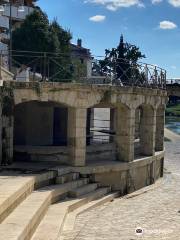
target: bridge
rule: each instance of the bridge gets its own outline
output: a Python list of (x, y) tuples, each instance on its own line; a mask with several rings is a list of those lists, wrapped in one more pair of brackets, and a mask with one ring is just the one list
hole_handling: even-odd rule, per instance
[(173, 96), (180, 97), (180, 84), (178, 83), (174, 83), (176, 84), (167, 84), (167, 91), (169, 96)]

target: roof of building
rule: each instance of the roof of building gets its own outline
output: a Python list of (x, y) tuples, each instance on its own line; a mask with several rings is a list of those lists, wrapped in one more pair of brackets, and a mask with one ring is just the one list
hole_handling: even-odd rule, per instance
[(71, 52), (72, 56), (76, 57), (80, 56), (79, 57), (87, 58), (91, 58), (91, 56), (90, 49), (89, 49), (82, 47), (82, 43), (81, 39), (78, 39), (77, 44), (77, 45), (72, 43), (70, 44), (71, 50)]

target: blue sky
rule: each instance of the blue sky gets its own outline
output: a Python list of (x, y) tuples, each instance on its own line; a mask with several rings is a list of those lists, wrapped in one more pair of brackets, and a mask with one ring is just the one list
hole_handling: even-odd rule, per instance
[(77, 38), (82, 38), (84, 46), (90, 49), (93, 55), (104, 55), (104, 49), (108, 48), (117, 47), (121, 33), (123, 34), (126, 41), (130, 43), (135, 44), (140, 47), (141, 51), (147, 56), (143, 61), (149, 63), (156, 64), (161, 67), (165, 68), (168, 72), (168, 77), (180, 77), (180, 0), (39, 0), (38, 4), (48, 15), (50, 20), (57, 18), (58, 22), (65, 28), (70, 30), (73, 35), (73, 42), (76, 42)]

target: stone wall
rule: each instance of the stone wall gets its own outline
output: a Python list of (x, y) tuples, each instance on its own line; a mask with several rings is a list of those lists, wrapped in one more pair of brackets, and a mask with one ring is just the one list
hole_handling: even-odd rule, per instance
[(12, 73), (11, 73), (6, 69), (0, 66), (0, 80), (7, 81), (12, 81), (14, 76)]
[[(14, 128), (15, 132), (14, 137), (14, 144), (17, 145), (42, 146), (50, 146), (61, 144), (61, 139), (67, 138), (67, 134), (66, 129), (67, 127), (66, 108), (59, 107), (57, 104), (38, 102), (34, 101), (20, 104), (15, 107), (15, 111)], [(58, 121), (58, 127), (56, 122)]]
[(75, 168), (74, 171), (79, 171), (83, 175), (87, 175), (91, 176), (92, 181), (98, 182), (103, 186), (109, 186), (115, 191), (120, 191), (122, 195), (133, 192), (146, 186), (150, 185), (154, 183), (161, 177), (163, 177), (163, 169), (164, 159), (163, 152), (160, 153), (153, 157), (148, 157), (140, 159), (135, 162), (123, 164), (124, 163), (119, 163), (114, 164), (110, 163), (104, 166), (100, 164), (92, 167), (90, 166), (82, 168)]
[(13, 118), (12, 116), (6, 117), (8, 116), (3, 116), (2, 119), (2, 126), (1, 130), (2, 142), (2, 156), (1, 163), (6, 165), (7, 164), (11, 164), (13, 160)]

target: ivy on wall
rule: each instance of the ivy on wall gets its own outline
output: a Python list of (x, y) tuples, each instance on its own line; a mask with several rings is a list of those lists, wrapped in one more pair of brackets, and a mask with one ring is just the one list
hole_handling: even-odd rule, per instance
[(2, 115), (7, 117), (11, 117), (13, 115), (14, 111), (14, 101), (13, 86), (8, 86), (5, 84), (2, 88), (1, 95), (2, 111)]

